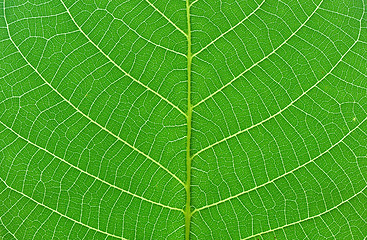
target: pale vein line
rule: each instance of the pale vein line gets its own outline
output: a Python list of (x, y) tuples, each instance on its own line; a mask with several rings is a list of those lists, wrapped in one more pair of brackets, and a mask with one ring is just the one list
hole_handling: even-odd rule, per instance
[(186, 155), (186, 183), (185, 187), (186, 193), (185, 209), (184, 213), (185, 219), (185, 239), (190, 240), (191, 226), (192, 207), (191, 200), (192, 197), (191, 192), (191, 181), (192, 161), (191, 152), (192, 120), (192, 107), (191, 100), (192, 96), (191, 89), (192, 85), (191, 81), (192, 71), (192, 52), (191, 23), (190, 0), (186, 0), (186, 14), (188, 34), (187, 35), (187, 117), (187, 124)]
[(126, 239), (121, 236), (117, 236), (113, 234), (109, 233), (87, 225), (72, 218), (68, 217), (68, 216), (61, 213), (56, 210), (53, 209), (44, 204), (37, 201), (33, 199), (27, 195), (9, 186), (4, 180), (0, 178), (0, 179), (6, 186), (8, 188), (13, 191), (30, 200), (38, 205), (39, 205), (62, 217), (63, 217), (73, 222), (83, 226), (87, 228), (95, 231), (109, 236), (112, 237), (120, 239)]
[(354, 128), (344, 136), (337, 142), (332, 145), (327, 149), (323, 152), (317, 156), (301, 165), (296, 168), (277, 177), (269, 181), (257, 186), (253, 188), (242, 192), (235, 195), (219, 201), (202, 207), (194, 210), (192, 214), (194, 214), (194, 213), (202, 210), (208, 208), (218, 205), (221, 203), (240, 197), (240, 196), (250, 192), (254, 191), (271, 183), (273, 183), (277, 180), (297, 171), (298, 169), (302, 168), (318, 159), (319, 158), (330, 151), (335, 147), (342, 143), (344, 139), (348, 137), (348, 136), (362, 125), (367, 119), (366, 117), (363, 121), (362, 121)]
[(194, 0), (190, 5), (189, 7), (191, 8), (197, 1), (198, 3), (198, 0)]
[(272, 119), (282, 113), (286, 110), (305, 95), (313, 89), (330, 74), (331, 74), (334, 69), (343, 61), (343, 59), (350, 51), (355, 45), (358, 41), (360, 33), (360, 31), (357, 39), (349, 49), (343, 54), (339, 60), (330, 70), (327, 74), (319, 80), (312, 86), (295, 99), (291, 101), (288, 105), (276, 113), (261, 121), (245, 129), (241, 130), (214, 143), (200, 150), (193, 155), (193, 157), (197, 156), (198, 154), (211, 148), (234, 137), (240, 134), (248, 131), (255, 127), (256, 127)]
[(105, 11), (106, 13), (110, 15), (116, 20), (122, 22), (125, 26), (136, 34), (141, 38), (150, 43), (152, 43), (151, 44), (166, 50), (171, 52), (182, 56), (186, 58), (187, 56), (184, 54), (180, 52), (178, 52), (174, 50), (163, 46), (154, 42), (147, 38), (146, 38), (140, 34), (134, 29), (127, 24), (123, 19), (116, 18), (113, 14), (106, 9), (100, 9), (101, 11)]
[(347, 18), (355, 20), (360, 21), (360, 20), (354, 17), (341, 13), (337, 12), (321, 7), (320, 6), (320, 10), (327, 11), (325, 12), (331, 13), (345, 17), (347, 17)]
[(136, 79), (131, 75), (123, 69), (105, 53), (102, 50), (97, 44), (92, 41), (89, 37), (81, 28), (76, 22), (69, 10), (64, 3), (63, 0), (60, 0), (66, 11), (75, 25), (79, 30), (87, 39), (94, 47), (96, 47), (98, 51), (102, 54), (115, 66), (122, 72), (127, 76), (137, 83), (153, 93), (158, 96), (166, 102), (177, 110), (186, 117), (186, 113), (183, 112), (179, 107), (174, 104), (157, 92), (152, 89), (151, 88), (140, 81)]
[(263, 0), (257, 7), (257, 8), (252, 11), (252, 12), (239, 22), (235, 25), (220, 35), (215, 39), (208, 44), (202, 48), (197, 52), (194, 54), (193, 54), (192, 58), (193, 58), (197, 55), (203, 51), (211, 45), (213, 44), (218, 40), (238, 26), (240, 25), (256, 12), (260, 9), (263, 4), (264, 4), (265, 0)]
[(17, 239), (14, 234), (10, 231), (2, 220), (1, 216), (0, 218), (0, 222), (2, 226), (3, 225), (5, 229), (6, 229), (8, 233), (14, 237), (14, 239)]
[(155, 9), (155, 11), (156, 11), (162, 16), (171, 24), (186, 37), (188, 36), (187, 33), (186, 33), (182, 30), (171, 20), (164, 14), (154, 5), (148, 0), (145, 0), (149, 5)]
[(64, 159), (58, 156), (46, 149), (32, 142), (18, 133), (16, 132), (1, 121), (0, 122), (5, 128), (6, 128), (12, 132), (19, 138), (20, 138), (30, 144), (54, 157), (70, 166), (71, 167), (93, 178), (94, 179), (99, 181), (113, 188), (130, 195), (136, 198), (138, 198), (147, 202), (172, 210), (179, 211), (183, 212), (183, 210), (178, 208), (167, 206), (161, 203), (155, 202), (151, 200), (147, 199), (143, 197), (130, 192), (121, 188), (102, 179), (98, 177), (93, 175), (86, 171), (76, 166), (75, 166)]
[(322, 0), (319, 4), (311, 14), (306, 20), (303, 24), (300, 25), (298, 29), (291, 34), (286, 40), (271, 52), (260, 60), (255, 63), (247, 69), (241, 73), (236, 77), (220, 88), (213, 93), (209, 95), (205, 98), (197, 103), (197, 104), (193, 106), (193, 108), (197, 107), (199, 105), (223, 90), (224, 89), (230, 85), (236, 80), (238, 79), (253, 68), (257, 66), (260, 63), (267, 59), (286, 43), (303, 27), (316, 12), (319, 8), (323, 2), (323, 0)]
[[(109, 130), (95, 121), (89, 116), (80, 110), (75, 106), (52, 86), (38, 71), (25, 57), (18, 47), (12, 39), (9, 30), (9, 28), (7, 28), (9, 39), (28, 65), (33, 69), (50, 88), (56, 93), (66, 102), (78, 112), (83, 116), (96, 125), (111, 135), (131, 148), (156, 164), (161, 168), (163, 169), (174, 178), (182, 185), (185, 186), (181, 179), (179, 179), (176, 175), (171, 172), (164, 166), (160, 163), (145, 153), (129, 143), (113, 133)], [(6, 24), (7, 26), (8, 24), (6, 18), (5, 11), (5, 7), (4, 9), (4, 17)], [(4, 3), (5, 5), (5, 0)]]
[(301, 223), (315, 218), (320, 217), (325, 214), (332, 211), (333, 210), (350, 201), (357, 196), (367, 189), (367, 186), (364, 187), (364, 188), (353, 196), (352, 196), (344, 201), (341, 202), (337, 205), (323, 212), (318, 214), (311, 217), (306, 218), (292, 223), (266, 231), (244, 238), (243, 240), (249, 239), (264, 234), (271, 232), (277, 231), (277, 230), (285, 228), (296, 224), (300, 224)]

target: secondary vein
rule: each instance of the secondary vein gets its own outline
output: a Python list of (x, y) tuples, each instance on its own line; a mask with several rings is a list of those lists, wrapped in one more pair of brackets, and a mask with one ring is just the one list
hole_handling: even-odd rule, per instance
[(163, 96), (159, 93), (151, 88), (150, 87), (134, 77), (128, 72), (126, 71), (119, 65), (107, 54), (94, 42), (92, 40), (82, 29), (80, 25), (79, 25), (71, 14), (70, 10), (65, 4), (63, 0), (60, 0), (70, 18), (76, 27), (85, 38), (107, 59), (118, 69), (127, 76), (133, 81), (137, 83), (163, 100), (177, 110), (183, 115), (186, 116), (184, 112), (176, 105)]
[[(112, 132), (105, 127), (100, 124), (96, 121), (91, 118), (88, 114), (86, 114), (82, 111), (76, 106), (68, 99), (64, 96), (50, 83), (45, 79), (43, 75), (39, 72), (37, 68), (32, 65), (20, 50), (19, 48), (14, 41), (11, 36), (9, 28), (7, 27), (7, 31), (8, 33), (9, 39), (17, 50), (24, 60), (43, 81), (58, 95), (67, 103), (79, 113), (84, 117), (88, 119), (91, 122), (96, 125), (103, 130), (111, 135), (115, 138), (122, 142), (129, 147), (143, 156), (156, 164), (170, 175), (175, 179), (182, 185), (185, 186), (185, 185), (181, 179), (179, 178), (167, 168), (164, 166), (158, 161), (154, 159), (150, 156), (144, 152), (140, 150), (133, 145), (128, 142)], [(4, 18), (6, 26), (7, 26), (8, 26), (7, 17), (6, 19), (5, 8), (4, 10)]]
[(11, 128), (1, 121), (0, 120), (0, 124), (17, 136), (17, 138), (21, 139), (31, 145), (48, 154), (53, 157), (66, 164), (70, 167), (104, 184), (105, 184), (110, 187), (122, 192), (130, 195), (134, 197), (150, 203), (153, 204), (172, 210), (179, 211), (184, 211), (181, 209), (177, 208), (162, 204), (162, 203), (154, 201), (124, 189), (118, 186), (100, 178), (97, 176), (95, 176), (87, 171), (82, 169), (77, 166), (74, 165), (50, 151), (43, 147), (38, 145), (37, 144), (22, 136)]

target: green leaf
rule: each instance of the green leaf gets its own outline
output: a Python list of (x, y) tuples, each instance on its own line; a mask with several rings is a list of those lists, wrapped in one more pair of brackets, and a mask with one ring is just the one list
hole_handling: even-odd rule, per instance
[(363, 239), (367, 237), (367, 3), (363, 0), (211, 0), (124, 0), (78, 0), (3, 0), (0, 4), (0, 239), (282, 239)]

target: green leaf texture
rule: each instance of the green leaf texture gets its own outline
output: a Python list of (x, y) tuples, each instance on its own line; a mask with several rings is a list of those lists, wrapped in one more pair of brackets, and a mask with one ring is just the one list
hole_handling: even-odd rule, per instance
[(15, 239), (198, 239), (366, 239), (367, 232), (367, 0), (70, 0), (1, 0), (0, 15), (0, 239), (8, 240)]

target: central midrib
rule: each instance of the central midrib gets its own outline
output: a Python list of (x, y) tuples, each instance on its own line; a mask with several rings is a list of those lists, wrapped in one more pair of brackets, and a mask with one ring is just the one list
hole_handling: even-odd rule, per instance
[(192, 63), (191, 40), (191, 35), (190, 12), (190, 0), (186, 0), (187, 24), (187, 30), (188, 28), (187, 37), (187, 82), (188, 86), (187, 94), (188, 92), (187, 99), (187, 132), (186, 155), (186, 182), (185, 186), (186, 194), (186, 204), (184, 213), (185, 217), (185, 240), (189, 240), (190, 234), (190, 228), (192, 212), (191, 209), (191, 163), (192, 159), (191, 152), (191, 135), (192, 125), (191, 127), (192, 119), (192, 115), (191, 92), (191, 67)]

